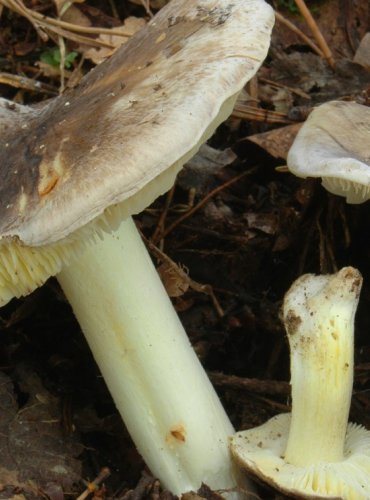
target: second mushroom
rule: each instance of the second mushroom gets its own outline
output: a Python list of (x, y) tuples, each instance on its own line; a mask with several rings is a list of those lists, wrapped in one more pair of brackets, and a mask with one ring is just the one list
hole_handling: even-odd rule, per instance
[(358, 500), (370, 499), (370, 432), (359, 425), (348, 423), (353, 381), (354, 335), (354, 318), (362, 282), (361, 274), (355, 268), (347, 267), (333, 275), (304, 275), (295, 282), (285, 296), (283, 308), (283, 315), (290, 347), (291, 365), (292, 413), (277, 415), (259, 427), (237, 433), (231, 440), (231, 452), (237, 463), (245, 470), (294, 498)]

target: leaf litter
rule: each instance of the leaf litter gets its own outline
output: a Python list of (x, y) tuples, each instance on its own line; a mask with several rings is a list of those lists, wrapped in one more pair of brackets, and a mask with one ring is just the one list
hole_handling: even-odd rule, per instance
[[(370, 64), (367, 58), (370, 17), (368, 0), (307, 2), (318, 28), (310, 27), (294, 2), (273, 1), (278, 14), (269, 56), (254, 81), (243, 92), (231, 117), (180, 175), (176, 187), (136, 218), (168, 286), (197, 354), (208, 371), (236, 428), (254, 427), (280, 411), (289, 411), (289, 374), (288, 351), (279, 315), (282, 296), (294, 279), (303, 272), (330, 272), (346, 264), (358, 266), (366, 279), (357, 319), (355, 388), (350, 418), (369, 427), (370, 347), (367, 334), (369, 327), (370, 242), (366, 222), (369, 218), (369, 206), (350, 206), (324, 191), (316, 181), (295, 179), (284, 168), (288, 148), (313, 106), (334, 99), (354, 100), (369, 106), (370, 90)], [(0, 376), (0, 498), (47, 498), (172, 499), (149, 474), (128, 437), (69, 308), (55, 282), (51, 280), (41, 291), (7, 306), (1, 311)], [(145, 0), (126, 1), (30, 2), (0, 0), (0, 95), (20, 103), (35, 103), (61, 91), (63, 80), (66, 87), (76, 85), (83, 74), (110, 54), (130, 33), (146, 23), (163, 2)], [(281, 499), (278, 493), (258, 487), (260, 499)], [(218, 495), (204, 488), (192, 496), (210, 498)], [(317, 35), (321, 34), (332, 56), (330, 61)], [(41, 53), (56, 54), (55, 58), (43, 62)], [(133, 22), (133, 29), (127, 33), (128, 22)]]

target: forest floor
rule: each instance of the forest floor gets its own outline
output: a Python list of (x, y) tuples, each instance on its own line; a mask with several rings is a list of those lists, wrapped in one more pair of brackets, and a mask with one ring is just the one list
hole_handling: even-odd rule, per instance
[[(356, 320), (354, 388), (350, 419), (370, 429), (370, 257), (369, 204), (347, 205), (343, 199), (327, 193), (318, 180), (296, 178), (284, 168), (288, 150), (298, 130), (314, 106), (332, 100), (352, 100), (368, 106), (370, 102), (370, 59), (354, 58), (370, 24), (369, 0), (321, 0), (307, 2), (332, 55), (325, 59), (315, 37), (292, 0), (277, 0), (272, 3), (278, 14), (268, 58), (240, 98), (232, 115), (184, 169), (174, 188), (136, 218), (143, 235), (172, 260), (162, 259), (155, 249), (152, 254), (192, 343), (237, 430), (258, 426), (274, 415), (290, 411), (289, 350), (279, 311), (285, 293), (296, 278), (304, 273), (330, 273), (348, 265), (357, 267), (365, 278)], [(103, 499), (134, 499), (171, 497), (149, 473), (128, 436), (77, 323), (55, 279), (50, 279), (44, 286), (23, 299), (14, 300), (0, 311), (0, 406), (3, 412), (0, 418), (0, 498), (59, 500), (65, 498), (84, 498), (86, 487), (103, 471), (104, 479), (88, 497)], [(33, 104), (58, 94), (61, 88), (76, 85), (83, 74), (110, 54), (112, 49), (84, 44), (67, 30), (61, 37), (51, 26), (41, 27), (13, 9), (23, 2), (0, 2), (0, 96), (22, 104)], [(145, 25), (164, 1), (84, 0), (73, 3), (63, 16), (66, 21), (88, 27), (118, 28), (124, 24), (128, 34)], [(65, 2), (61, 0), (30, 0), (25, 4), (32, 10), (57, 19)], [(258, 486), (261, 500), (285, 498), (277, 492)], [(96, 34), (86, 35), (118, 46), (120, 38)], [(62, 457), (64, 472), (60, 477), (55, 466)], [(217, 494), (205, 490), (197, 495), (211, 497)], [(64, 66), (60, 64), (61, 48), (65, 50)]]

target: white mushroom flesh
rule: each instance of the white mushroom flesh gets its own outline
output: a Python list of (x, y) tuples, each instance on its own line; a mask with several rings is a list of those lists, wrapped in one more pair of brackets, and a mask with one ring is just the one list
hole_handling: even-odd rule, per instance
[(176, 494), (197, 489), (204, 482), (215, 488), (226, 488), (235, 486), (236, 480), (228, 455), (227, 439), (234, 431), (209, 380), (193, 350), (132, 220), (128, 219), (112, 232), (103, 234), (101, 239), (87, 249), (81, 259), (64, 268), (57, 277), (73, 309), (111, 394), (139, 451), (155, 476), (161, 478), (163, 485)]

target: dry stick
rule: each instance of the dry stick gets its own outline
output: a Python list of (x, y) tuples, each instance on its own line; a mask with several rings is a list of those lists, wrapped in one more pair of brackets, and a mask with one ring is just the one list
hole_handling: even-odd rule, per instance
[(167, 194), (166, 198), (165, 205), (158, 220), (156, 228), (152, 235), (151, 240), (154, 244), (157, 244), (159, 240), (163, 240), (162, 235), (164, 228), (165, 222), (173, 197), (175, 189), (175, 184)]
[(345, 209), (344, 208), (344, 204), (341, 204), (338, 209), (340, 218), (342, 222), (342, 225), (341, 223), (345, 244), (345, 248), (349, 247), (351, 243), (351, 233), (349, 228), (348, 221)]
[(247, 88), (249, 96), (254, 100), (257, 102), (258, 102), (258, 79), (256, 75), (247, 83)]
[(289, 396), (291, 391), (289, 382), (273, 380), (262, 380), (254, 378), (246, 378), (233, 375), (229, 375), (219, 372), (207, 372), (212, 382), (217, 386), (226, 386), (230, 388), (245, 390), (253, 393), (274, 395)]
[(141, 0), (141, 3), (145, 9), (147, 14), (152, 18), (153, 16), (153, 14), (150, 7), (150, 1), (148, 0)]
[(28, 8), (24, 6), (20, 0), (0, 0), (0, 3), (11, 9), (28, 18), (33, 25), (36, 22), (42, 22), (46, 24), (63, 28), (73, 32), (91, 34), (96, 34), (100, 35), (103, 34), (126, 37), (130, 36), (131, 32), (115, 29), (114, 28), (92, 27), (82, 26), (64, 21), (55, 19)]
[(202, 284), (195, 281), (191, 279), (187, 272), (185, 271), (178, 265), (166, 254), (159, 249), (154, 243), (147, 239), (142, 235), (143, 239), (149, 248), (152, 253), (162, 262), (167, 264), (179, 277), (183, 282), (187, 283), (189, 287), (197, 292), (206, 294), (210, 297), (217, 313), (219, 317), (223, 317), (225, 313), (216, 297), (214, 293), (211, 285), (207, 284)]
[(93, 481), (87, 484), (87, 488), (86, 489), (82, 494), (78, 496), (76, 500), (85, 500), (90, 494), (95, 492), (98, 488), (101, 482), (105, 480), (111, 473), (108, 467), (104, 467)]
[(288, 116), (284, 113), (269, 110), (255, 107), (250, 105), (237, 102), (234, 108), (232, 113), (232, 117), (272, 124), (272, 123), (289, 124), (296, 123), (286, 117)]
[[(257, 75), (253, 75), (255, 76), (247, 83), (247, 87), (246, 88), (248, 93), (252, 100), (258, 103), (259, 88), (258, 87), (258, 80)], [(251, 123), (250, 125), (251, 129), (254, 133), (258, 133), (258, 128), (256, 123)], [(240, 117), (239, 117), (239, 119), (244, 119)]]
[[(43, 41), (48, 41), (48, 31), (57, 35), (63, 37), (81, 44), (92, 46), (114, 49), (114, 45), (101, 40), (88, 37), (63, 29), (64, 25), (70, 23), (59, 22), (54, 19), (42, 15), (25, 7), (20, 0), (0, 0), (4, 6), (24, 17), (28, 19)], [(77, 25), (69, 25), (73, 27)]]
[(296, 4), (304, 18), (319, 46), (323, 53), (325, 58), (330, 66), (333, 67), (335, 63), (332, 53), (328, 45), (317, 24), (310, 11), (306, 5), (304, 0), (295, 0)]
[(112, 12), (112, 16), (117, 19), (119, 20), (120, 19), (117, 8), (115, 4), (114, 0), (109, 0), (110, 7)]
[(205, 205), (210, 199), (223, 190), (248, 175), (250, 175), (256, 171), (256, 167), (235, 177), (226, 182), (220, 186), (216, 188), (209, 193), (196, 205), (190, 210), (184, 214), (167, 227), (163, 232), (161, 236), (164, 238), (176, 227), (182, 222), (191, 216), (197, 211)]
[(281, 14), (279, 12), (275, 11), (275, 16), (277, 21), (281, 22), (283, 24), (296, 34), (315, 52), (321, 57), (324, 57), (324, 54), (322, 50), (306, 35), (293, 23), (287, 19)]
[[(66, 51), (65, 41), (62, 36), (58, 35), (57, 38), (57, 42), (59, 49), (60, 56), (59, 67), (60, 77), (59, 94), (63, 93), (65, 89), (65, 73)], [(60, 6), (56, 2), (56, 8), (58, 15), (58, 20), (60, 20), (61, 16), (68, 10), (71, 5), (66, 3)]]
[(259, 77), (259, 81), (262, 83), (266, 83), (272, 87), (279, 89), (280, 88), (286, 89), (295, 94), (303, 98), (308, 100), (311, 99), (310, 95), (305, 92), (301, 89), (292, 87), (263, 77)]
[(259, 394), (255, 394), (254, 399), (258, 401), (258, 400), (268, 405), (272, 408), (281, 413), (286, 413), (291, 411), (291, 406), (288, 404), (281, 403), (277, 401), (271, 399)]
[(64, 92), (65, 88), (65, 69), (66, 51), (65, 42), (63, 37), (59, 35), (58, 38), (58, 44), (60, 55), (59, 69), (60, 73), (60, 80), (59, 93), (61, 94)]
[(37, 21), (44, 31), (49, 31), (50, 33), (54, 33), (58, 35), (83, 45), (83, 44), (91, 46), (100, 47), (111, 49), (115, 49), (116, 47), (110, 43), (101, 40), (97, 38), (93, 38), (84, 36), (64, 29), (57, 26), (51, 26), (47, 20), (47, 22), (43, 21)]
[(10, 73), (0, 72), (0, 83), (4, 84), (9, 85), (15, 88), (19, 88), (36, 92), (41, 92), (50, 95), (57, 95), (57, 89), (50, 85), (24, 76), (14, 75)]
[(132, 35), (127, 32), (104, 28), (95, 28), (85, 27), (54, 19), (27, 8), (23, 4), (20, 0), (0, 0), (0, 3), (7, 7), (7, 8), (16, 12), (20, 15), (27, 18), (44, 42), (48, 40), (48, 31), (78, 43), (100, 48), (101, 47), (111, 49), (117, 48), (112, 44), (99, 39), (80, 35), (77, 33), (98, 34), (106, 34), (126, 37)]

